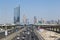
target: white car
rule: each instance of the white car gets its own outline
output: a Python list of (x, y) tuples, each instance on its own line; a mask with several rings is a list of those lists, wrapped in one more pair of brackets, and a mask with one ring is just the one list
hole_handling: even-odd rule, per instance
[(20, 39), (20, 37), (17, 37), (17, 39)]

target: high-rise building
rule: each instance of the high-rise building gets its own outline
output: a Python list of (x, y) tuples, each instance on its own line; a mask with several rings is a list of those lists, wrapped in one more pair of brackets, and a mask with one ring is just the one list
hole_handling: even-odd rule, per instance
[(34, 24), (38, 23), (37, 22), (37, 19), (35, 15), (34, 17)]
[(20, 24), (20, 6), (19, 6), (15, 8), (14, 9), (14, 24)]
[(27, 24), (27, 19), (26, 15), (23, 15), (23, 24)]
[(57, 25), (58, 24), (60, 24), (60, 19), (58, 15)]

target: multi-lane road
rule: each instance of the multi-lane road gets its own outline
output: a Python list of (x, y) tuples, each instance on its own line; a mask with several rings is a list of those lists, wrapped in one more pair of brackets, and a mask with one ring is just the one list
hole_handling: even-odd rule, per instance
[(27, 29), (23, 31), (18, 34), (17, 35), (16, 37), (11, 40), (39, 40), (37, 36), (35, 34), (31, 29), (27, 28)]
[[(11, 34), (20, 30), (20, 28), (17, 28), (13, 29), (7, 30), (8, 35), (7, 36), (11, 35)], [(0, 33), (0, 39), (7, 37), (5, 35), (5, 31), (1, 32)]]
[[(38, 38), (35, 32), (34, 33), (34, 29), (30, 27), (24, 27), (26, 28), (22, 31), (16, 34), (16, 36), (12, 39), (10, 40), (43, 40), (39, 38)], [(20, 30), (19, 28), (17, 29), (9, 30), (8, 32), (8, 36)], [(5, 35), (5, 32), (1, 32), (3, 33), (0, 33), (0, 37), (2, 37), (0, 39), (5, 37), (4, 33)]]

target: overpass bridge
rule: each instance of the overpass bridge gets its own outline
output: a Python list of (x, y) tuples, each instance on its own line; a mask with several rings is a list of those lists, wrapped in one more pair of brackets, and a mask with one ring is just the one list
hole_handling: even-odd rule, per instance
[(57, 32), (60, 33), (60, 24), (35, 24), (34, 27), (35, 25), (37, 29), (38, 27), (41, 28), (51, 31)]
[[(21, 27), (19, 26), (25, 26), (23, 27), (27, 26), (31, 26), (33, 29), (33, 27), (38, 28), (38, 27), (44, 29), (57, 32), (60, 32), (60, 24), (35, 24), (23, 25), (12, 24), (10, 25), (2, 24), (4, 25), (0, 25), (0, 27), (4, 28), (2, 27), (4, 27), (6, 31), (8, 27), (12, 27), (16, 28), (17, 26)], [(38, 35), (37, 32), (36, 35)]]
[(19, 27), (22, 26), (29, 26), (37, 28), (39, 28), (37, 27), (41, 28), (52, 31), (59, 32), (60, 32), (60, 24), (33, 24), (25, 25), (27, 24), (24, 25), (20, 24), (16, 25), (18, 24), (12, 24), (8, 25), (6, 24), (2, 24), (4, 25), (0, 25), (0, 28), (4, 28), (6, 31), (6, 29), (14, 27), (15, 29), (18, 25)]

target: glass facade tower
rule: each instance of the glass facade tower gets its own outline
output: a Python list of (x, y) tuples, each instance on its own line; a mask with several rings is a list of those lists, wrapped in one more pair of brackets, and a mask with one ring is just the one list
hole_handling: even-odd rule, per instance
[(14, 9), (14, 24), (20, 24), (20, 6), (19, 6), (15, 8)]

